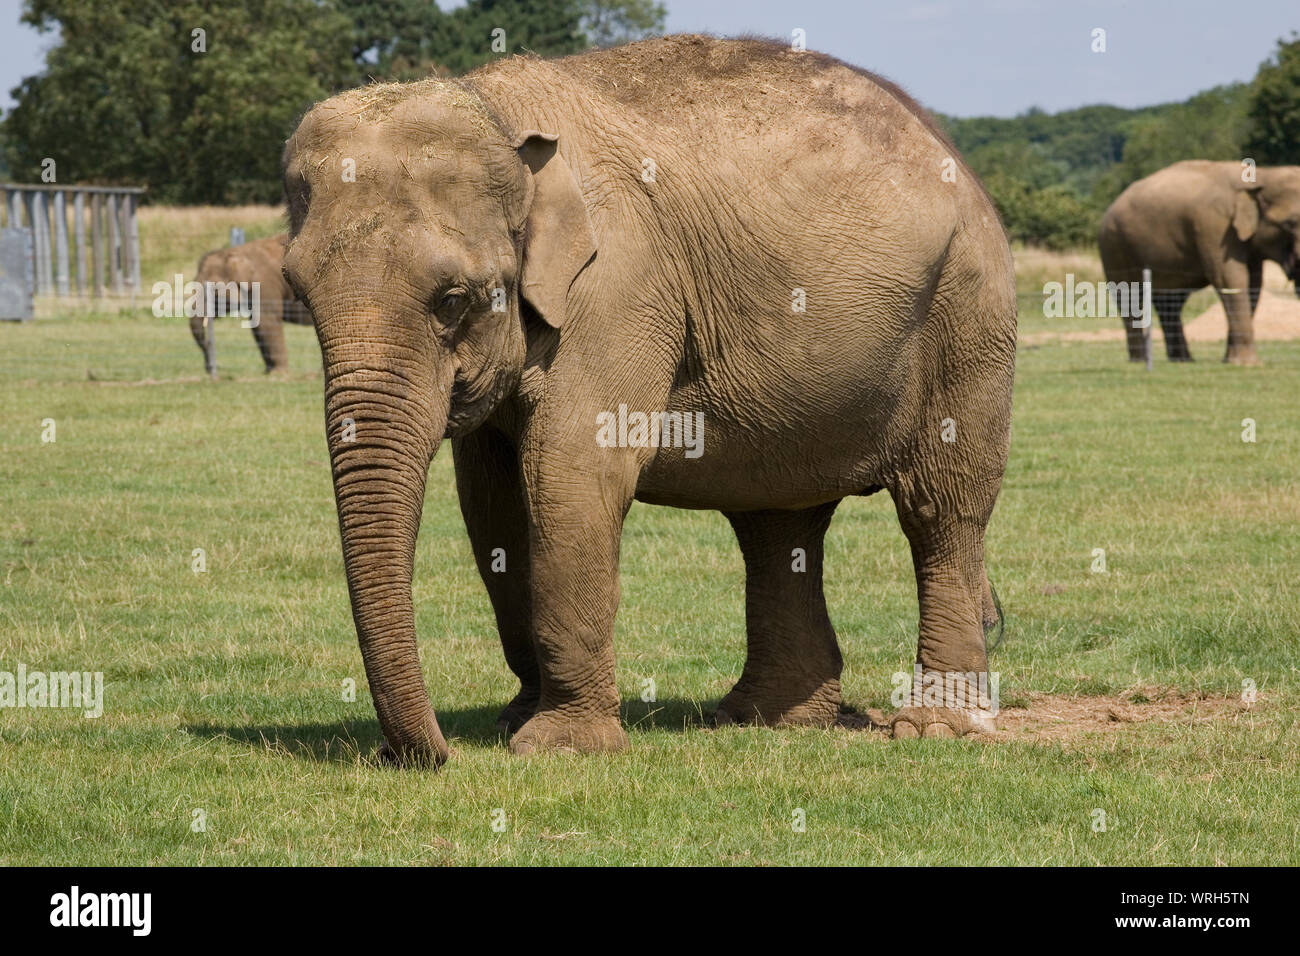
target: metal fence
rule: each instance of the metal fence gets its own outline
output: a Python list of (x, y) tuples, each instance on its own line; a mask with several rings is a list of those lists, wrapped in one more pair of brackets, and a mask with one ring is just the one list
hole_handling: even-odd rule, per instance
[[(31, 278), (34, 295), (126, 295), (140, 292), (140, 241), (137, 212), (143, 188), (35, 185), (0, 183), (0, 206), (5, 212), (9, 230), (27, 229), (31, 238)], [(5, 276), (12, 285), (14, 277)]]

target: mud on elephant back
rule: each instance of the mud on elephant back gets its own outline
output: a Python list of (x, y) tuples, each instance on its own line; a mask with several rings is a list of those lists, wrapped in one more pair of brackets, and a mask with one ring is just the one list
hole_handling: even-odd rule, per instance
[[(621, 750), (630, 742), (620, 722), (613, 647), (622, 524), (633, 501), (724, 512), (745, 558), (747, 659), (720, 717), (762, 724), (831, 724), (839, 714), (841, 657), (822, 591), (823, 537), (842, 498), (888, 491), (912, 550), (920, 611), (916, 660), (925, 675), (958, 676), (963, 700), (937, 708), (912, 699), (890, 720), (897, 735), (963, 734), (992, 723), (974, 688), (987, 669), (983, 626), (998, 617), (984, 567), (984, 536), (1007, 463), (1016, 326), (1015, 287), (1010, 249), (990, 199), (956, 154), (932, 120), (895, 86), (830, 58), (761, 41), (675, 36), (560, 59), (503, 58), (461, 79), (361, 87), (320, 103), (303, 118), (284, 154), (291, 232), (284, 273), (314, 316), (324, 364), (325, 422), (352, 614), (389, 758), (403, 764), (440, 764), (449, 754), (422, 678), (410, 592), (428, 466), (443, 440), (451, 438), (460, 506), (518, 692), (502, 713), (512, 752)], [(342, 159), (355, 159), (355, 183), (339, 177)]]
[(284, 255), (289, 238), (286, 233), (274, 236), (208, 252), (199, 261), (196, 280), (205, 290), (204, 309), (189, 319), (192, 336), (201, 350), (207, 355), (207, 325), (218, 317), (239, 314), (251, 330), (268, 373), (288, 370), (288, 362), (283, 323), (310, 325), (313, 319), (305, 306), (296, 298), (282, 271)]

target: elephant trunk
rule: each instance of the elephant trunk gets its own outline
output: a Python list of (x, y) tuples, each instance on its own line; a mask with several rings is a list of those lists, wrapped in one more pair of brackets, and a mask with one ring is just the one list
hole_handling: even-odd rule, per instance
[(368, 355), (358, 346), (325, 350), (326, 388), (326, 423), (343, 554), (353, 616), (372, 697), (387, 744), (386, 756), (400, 764), (440, 765), (449, 753), (424, 686), (418, 651), (411, 588), (415, 552), (428, 467), (446, 429), (451, 375), (438, 376), (432, 367), (393, 355), (376, 356), (373, 344)]
[(1300, 254), (1297, 250), (1293, 249), (1288, 254), (1282, 264), (1282, 266), (1287, 278), (1291, 280), (1297, 296), (1300, 297)]

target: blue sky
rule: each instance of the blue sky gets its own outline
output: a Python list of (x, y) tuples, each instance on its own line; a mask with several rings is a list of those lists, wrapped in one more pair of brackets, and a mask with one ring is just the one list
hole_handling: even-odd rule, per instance
[[(795, 29), (805, 30), (807, 45), (893, 79), (931, 109), (960, 116), (987, 115), (1012, 116), (1034, 105), (1050, 111), (1101, 102), (1130, 107), (1182, 99), (1209, 86), (1251, 78), (1278, 38), (1300, 30), (1300, 0), (1132, 0), (781, 0), (667, 0), (671, 32), (707, 31), (724, 35), (751, 32), (785, 38)], [(53, 41), (17, 24), (22, 0), (0, 0), (0, 109), (12, 105), (7, 92), (25, 76), (41, 70), (44, 49)], [(1107, 52), (1092, 53), (1092, 29), (1106, 29)], [(1238, 13), (1229, 21), (1223, 11)]]

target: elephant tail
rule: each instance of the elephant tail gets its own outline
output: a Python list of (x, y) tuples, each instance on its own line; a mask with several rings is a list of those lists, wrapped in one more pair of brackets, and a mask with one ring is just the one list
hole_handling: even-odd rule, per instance
[(1005, 633), (1005, 615), (997, 593), (992, 584), (986, 577), (988, 592), (992, 607), (985, 609), (983, 627), (986, 651), (986, 655), (991, 654), (1001, 642)]

